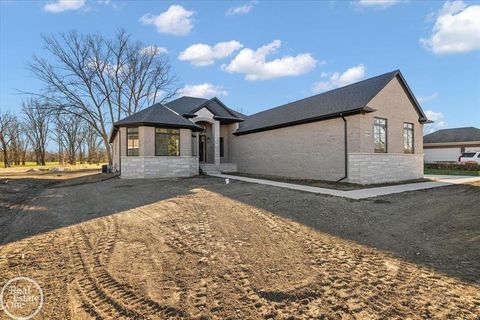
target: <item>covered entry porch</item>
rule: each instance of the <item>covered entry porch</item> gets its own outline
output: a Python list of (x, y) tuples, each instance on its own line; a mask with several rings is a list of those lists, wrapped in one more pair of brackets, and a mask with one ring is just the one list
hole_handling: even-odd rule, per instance
[(236, 172), (237, 168), (236, 164), (229, 161), (229, 150), (228, 146), (230, 129), (228, 124), (222, 124), (220, 121), (208, 118), (198, 117), (194, 122), (204, 130), (192, 134), (192, 147), (197, 150), (193, 150), (194, 154), (198, 155), (200, 169), (202, 173), (211, 174), (209, 173), (232, 172)]

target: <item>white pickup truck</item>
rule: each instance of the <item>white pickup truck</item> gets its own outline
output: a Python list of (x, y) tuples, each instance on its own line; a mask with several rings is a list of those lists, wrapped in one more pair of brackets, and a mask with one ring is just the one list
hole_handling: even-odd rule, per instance
[(464, 152), (459, 156), (458, 161), (459, 164), (474, 163), (480, 164), (480, 152), (474, 151), (470, 151), (468, 152)]

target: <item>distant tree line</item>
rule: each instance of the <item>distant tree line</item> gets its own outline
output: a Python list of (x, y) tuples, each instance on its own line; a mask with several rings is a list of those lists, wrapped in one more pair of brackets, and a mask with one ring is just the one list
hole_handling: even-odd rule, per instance
[(58, 146), (57, 156), (60, 163), (97, 163), (105, 160), (112, 164), (112, 151), (108, 136), (114, 123), (119, 120), (157, 102), (163, 102), (175, 96), (178, 90), (177, 79), (171, 72), (171, 66), (166, 55), (154, 46), (146, 46), (142, 43), (133, 41), (124, 30), (119, 30), (113, 39), (106, 38), (102, 35), (94, 34), (81, 35), (74, 31), (55, 35), (43, 36), (44, 44), (50, 59), (35, 56), (28, 66), (34, 76), (44, 84), (39, 92), (20, 91), (30, 97), (22, 104), (22, 113), (0, 112), (0, 155), (5, 167), (22, 164), (32, 159), (39, 165), (44, 165), (53, 153), (47, 151), (48, 142), (55, 141)]
[[(44, 165), (48, 162), (57, 162), (61, 164), (72, 164), (83, 163), (96, 164), (107, 161), (106, 152), (102, 145), (102, 141), (96, 132), (88, 123), (77, 117), (70, 115), (62, 115), (51, 112), (39, 101), (32, 98), (23, 102), (21, 112), (17, 114), (8, 111), (4, 112), (0, 110), (0, 158), (5, 168), (14, 165), (23, 165), (27, 162), (32, 161), (39, 165)], [(58, 150), (54, 152), (46, 150), (50, 142), (55, 142), (58, 146)]]

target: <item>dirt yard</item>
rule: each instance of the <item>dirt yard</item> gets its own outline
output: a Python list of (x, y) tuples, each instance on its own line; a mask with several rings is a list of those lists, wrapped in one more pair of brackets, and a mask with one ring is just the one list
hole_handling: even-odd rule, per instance
[(12, 175), (0, 177), (0, 289), (10, 278), (26, 275), (39, 283), (45, 295), (44, 307), (35, 319), (392, 319), (475, 319), (480, 313), (480, 184), (453, 186), (356, 201), (234, 181), (227, 185), (220, 179), (203, 177), (173, 180), (123, 180), (106, 175), (85, 173)]

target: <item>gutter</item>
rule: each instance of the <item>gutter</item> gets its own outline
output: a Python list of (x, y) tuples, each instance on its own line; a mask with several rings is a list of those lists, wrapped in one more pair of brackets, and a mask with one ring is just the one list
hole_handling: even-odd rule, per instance
[(348, 132), (347, 127), (347, 123), (346, 119), (343, 114), (344, 113), (340, 113), (340, 117), (343, 119), (344, 123), (344, 159), (345, 165), (344, 172), (344, 176), (335, 182), (337, 183), (347, 178), (348, 176), (348, 161), (347, 136)]
[[(326, 115), (304, 119), (274, 125), (263, 127), (242, 131), (237, 131), (232, 134), (238, 136), (249, 134), (265, 131), (287, 127), (308, 123), (326, 120), (335, 118), (345, 116), (361, 113), (367, 113), (376, 111), (377, 110), (366, 106), (364, 107), (347, 111), (334, 113)], [(253, 115), (249, 117), (255, 117)]]

